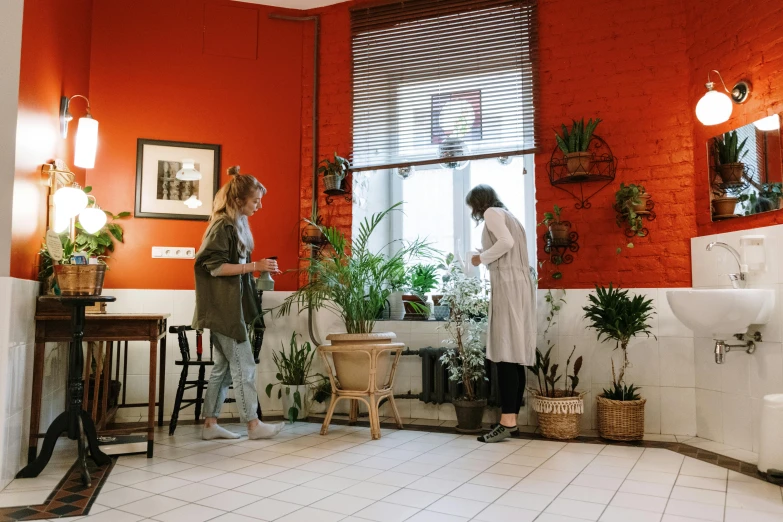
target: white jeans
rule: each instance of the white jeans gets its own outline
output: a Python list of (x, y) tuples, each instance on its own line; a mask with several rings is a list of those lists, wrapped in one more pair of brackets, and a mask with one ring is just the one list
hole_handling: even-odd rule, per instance
[(204, 417), (218, 417), (228, 392), (229, 386), (233, 383), (234, 394), (241, 422), (249, 422), (257, 418), (258, 396), (255, 382), (256, 374), (256, 366), (249, 341), (241, 342), (213, 331), (211, 333), (214, 349), (213, 356), (215, 364), (212, 369), (204, 400)]

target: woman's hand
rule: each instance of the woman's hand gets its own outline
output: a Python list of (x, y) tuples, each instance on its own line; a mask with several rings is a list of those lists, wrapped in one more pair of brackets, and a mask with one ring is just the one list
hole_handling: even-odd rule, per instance
[(473, 266), (477, 267), (481, 265), (481, 260), (480, 255), (473, 255), (471, 259), (471, 262)]
[(277, 259), (262, 259), (253, 263), (254, 267), (254, 271), (267, 272), (274, 273), (276, 274), (281, 273), (278, 267)]

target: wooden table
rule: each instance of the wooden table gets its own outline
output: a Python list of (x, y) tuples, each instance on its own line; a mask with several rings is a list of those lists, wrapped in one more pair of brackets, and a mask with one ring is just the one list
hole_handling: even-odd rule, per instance
[[(148, 415), (146, 430), (147, 436), (147, 457), (153, 457), (154, 435), (155, 407), (159, 405), (158, 420), (159, 427), (163, 425), (163, 417), (165, 384), (166, 335), (168, 314), (87, 314), (84, 326), (83, 342), (112, 342), (131, 341), (149, 341), (149, 384)], [(36, 458), (38, 439), (44, 435), (39, 433), (42, 398), (42, 384), (44, 376), (45, 342), (71, 342), (71, 318), (61, 313), (45, 314), (36, 313), (36, 323), (33, 384), (28, 461), (32, 462)], [(127, 434), (139, 431), (137, 427), (98, 431), (100, 436)], [(156, 404), (156, 370), (159, 370), (158, 400)], [(126, 407), (139, 406), (138, 404), (122, 404)], [(104, 399), (109, 391), (104, 389)]]

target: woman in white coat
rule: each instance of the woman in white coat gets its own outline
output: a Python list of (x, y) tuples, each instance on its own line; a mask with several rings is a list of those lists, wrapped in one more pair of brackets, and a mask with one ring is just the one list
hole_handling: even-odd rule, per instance
[(509, 437), (517, 430), (517, 418), (522, 402), (526, 380), (526, 366), (534, 364), (535, 356), (536, 330), (535, 291), (530, 272), (525, 231), (518, 219), (506, 209), (493, 188), (487, 185), (478, 185), (467, 194), (466, 203), (470, 207), (473, 219), (478, 223), (485, 222), (482, 237), (482, 252), (471, 259), (473, 266), (486, 265), (490, 273), (491, 293), (487, 342), (487, 358), (497, 364), (502, 412), (500, 422), (488, 433), (477, 439), (482, 442), (497, 442)]

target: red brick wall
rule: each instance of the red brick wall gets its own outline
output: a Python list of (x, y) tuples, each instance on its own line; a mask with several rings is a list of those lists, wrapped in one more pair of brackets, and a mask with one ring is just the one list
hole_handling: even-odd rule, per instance
[[(783, 113), (783, 18), (780, 3), (763, 0), (726, 0), (717, 10), (714, 3), (702, 1), (687, 5), (687, 52), (690, 65), (690, 107), (694, 108), (699, 98), (706, 92), (704, 85), (709, 70), (718, 69), (730, 89), (740, 79), (750, 80), (752, 87), (751, 95), (744, 105), (734, 105), (731, 119), (724, 124), (706, 127), (695, 119), (693, 134), (696, 195), (695, 204), (698, 236), (783, 223), (783, 212), (774, 212), (712, 223), (710, 213), (706, 143), (709, 138), (775, 113)], [(719, 89), (720, 81), (714, 73), (712, 77)]]
[[(693, 112), (685, 93), (688, 87), (685, 14), (678, 1), (658, 0), (641, 3), (618, 0), (583, 2), (576, 0), (558, 0), (540, 3), (540, 154), (536, 155), (537, 214), (539, 218), (555, 204), (566, 208), (563, 216), (578, 234), (580, 247), (572, 264), (560, 266), (564, 278), (556, 282), (545, 276), (541, 286), (590, 287), (596, 282), (617, 284), (627, 287), (658, 287), (687, 286), (691, 285), (689, 239), (696, 234), (693, 209), (694, 187), (692, 172), (693, 145), (691, 131)], [(596, 131), (608, 144), (617, 160), (616, 180), (592, 198), (590, 209), (576, 210), (574, 198), (550, 184), (546, 170), (555, 142), (553, 129), (582, 117), (600, 117), (603, 121)], [(625, 236), (615, 223), (614, 194), (620, 182), (642, 184), (653, 197), (657, 220), (645, 224), (650, 232), (648, 237), (634, 239), (635, 247), (615, 254), (617, 246), (625, 246)], [(538, 228), (540, 259), (546, 259), (541, 238), (544, 228)], [(552, 265), (548, 262), (546, 274), (551, 273)], [(587, 191), (601, 185), (586, 186)]]

